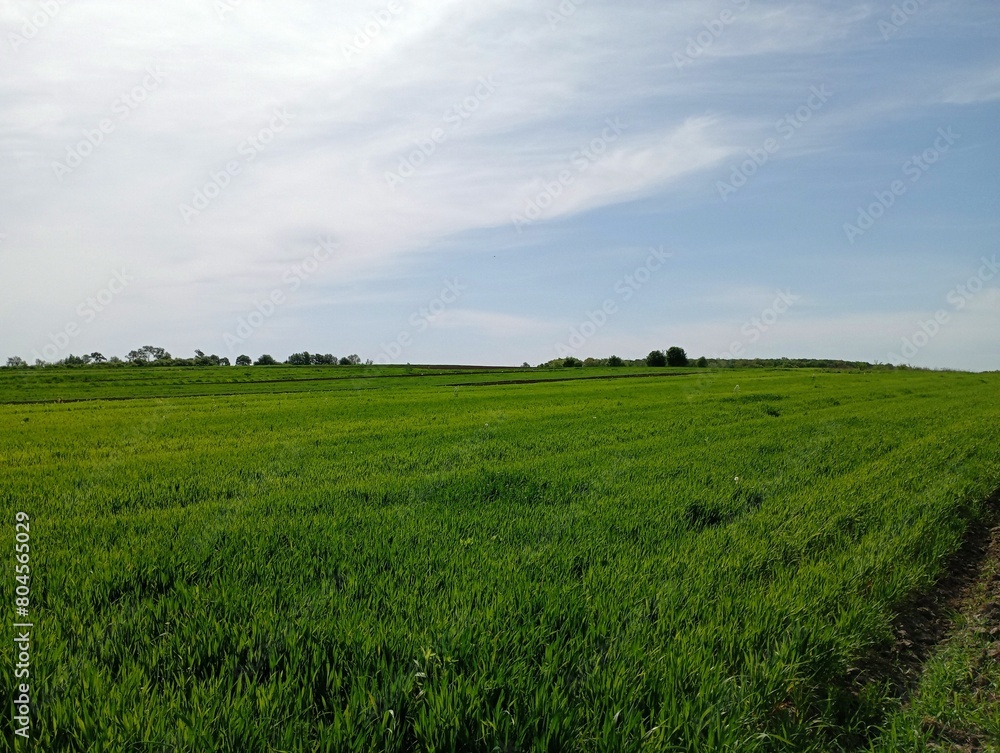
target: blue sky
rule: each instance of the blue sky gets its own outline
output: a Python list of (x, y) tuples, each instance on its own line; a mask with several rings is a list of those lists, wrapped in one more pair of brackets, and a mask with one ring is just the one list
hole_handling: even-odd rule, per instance
[(994, 2), (795, 2), (412, 1), (264, 3), (260, 0), (181, 0), (153, 6), (100, 0), (6, 2), (0, 9), (0, 268), (4, 281), (0, 355), (49, 360), (95, 350), (120, 355), (143, 344), (161, 345), (180, 357), (202, 350), (228, 356), (318, 351), (400, 363), (534, 364), (560, 355), (641, 357), (654, 348), (682, 345), (690, 355), (826, 357), (981, 370), (1000, 369), (1000, 129), (1000, 7)]

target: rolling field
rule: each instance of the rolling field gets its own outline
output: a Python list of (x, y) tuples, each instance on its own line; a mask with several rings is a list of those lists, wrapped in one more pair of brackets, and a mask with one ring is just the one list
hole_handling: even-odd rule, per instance
[[(1000, 374), (609, 369), (472, 373), (390, 369), (216, 368), (0, 372), (0, 494), (10, 550), (18, 510), (31, 516), (32, 718), (32, 742), (15, 739), (9, 714), (3, 718), (4, 739), (19, 751), (788, 751), (925, 750), (929, 734), (904, 721), (893, 684), (868, 665), (893, 641), (892, 624), (900, 605), (938, 580), (970, 525), (991, 515), (990, 495), (1000, 487)], [(640, 377), (496, 384), (490, 382), (625, 374)], [(3, 603), (14, 603), (11, 571), (0, 580)], [(5, 672), (5, 694), (14, 695), (13, 672)]]

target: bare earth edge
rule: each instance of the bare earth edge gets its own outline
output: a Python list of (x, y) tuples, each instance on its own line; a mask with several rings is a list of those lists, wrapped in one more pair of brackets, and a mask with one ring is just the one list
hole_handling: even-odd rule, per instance
[[(986, 500), (983, 516), (968, 528), (960, 548), (946, 562), (944, 574), (930, 590), (916, 595), (898, 607), (898, 615), (893, 624), (894, 642), (890, 647), (868, 656), (848, 682), (855, 692), (871, 682), (889, 682), (894, 694), (906, 707), (919, 686), (925, 664), (937, 649), (959, 632), (956, 615), (964, 615), (966, 626), (962, 630), (986, 632), (993, 642), (987, 654), (992, 661), (1000, 660), (1000, 489)], [(951, 745), (951, 750), (962, 753), (979, 753), (987, 741), (980, 731), (954, 728), (934, 722), (934, 737)]]

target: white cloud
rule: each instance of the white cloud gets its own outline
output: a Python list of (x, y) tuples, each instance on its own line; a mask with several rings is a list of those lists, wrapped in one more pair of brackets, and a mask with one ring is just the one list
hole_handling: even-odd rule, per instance
[(506, 339), (528, 335), (536, 336), (546, 332), (554, 332), (558, 330), (557, 324), (536, 318), (520, 316), (502, 312), (495, 312), (464, 309), (445, 310), (430, 321), (433, 326), (448, 329), (469, 329), (478, 334), (495, 338)]
[(1000, 67), (996, 67), (983, 71), (975, 71), (965, 80), (958, 82), (952, 82), (945, 86), (943, 99), (944, 103), (962, 105), (979, 104), (1000, 99)]

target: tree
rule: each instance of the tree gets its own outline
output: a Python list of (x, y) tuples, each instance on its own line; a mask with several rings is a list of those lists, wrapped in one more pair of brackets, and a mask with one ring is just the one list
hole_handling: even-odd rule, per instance
[(706, 358), (707, 357), (703, 356), (697, 360), (696, 365), (699, 367), (703, 368), (707, 367), (708, 363)]
[(147, 360), (159, 361), (160, 360), (167, 360), (171, 359), (171, 354), (163, 348), (146, 345), (139, 349), (139, 351), (145, 353), (147, 357)]
[(216, 365), (225, 366), (230, 366), (231, 364), (230, 360), (226, 357), (222, 357), (218, 359), (218, 364)]
[(564, 359), (562, 366), (567, 368), (578, 367), (582, 367), (583, 363), (578, 359), (571, 356)]
[(307, 352), (294, 353), (289, 356), (286, 363), (290, 365), (294, 365), (298, 366), (303, 365), (311, 365), (311, 357), (310, 353), (306, 351)]
[(94, 352), (89, 355), (93, 362), (98, 364), (106, 362), (107, 360), (104, 355), (99, 352)]
[(138, 349), (129, 352), (127, 359), (130, 363), (137, 364), (144, 364), (153, 361), (170, 360), (172, 355), (163, 348), (146, 345)]
[(667, 358), (663, 352), (659, 350), (652, 350), (646, 358), (646, 365), (652, 367), (662, 367), (667, 365)]
[(262, 354), (253, 364), (259, 366), (275, 365), (278, 363), (272, 356), (267, 354)]
[(14, 356), (7, 359), (6, 367), (11, 368), (21, 368), (29, 366), (20, 356)]
[(253, 363), (251, 359), (248, 355), (242, 354), (236, 358), (236, 366), (249, 366)]
[(674, 346), (669, 348), (666, 354), (666, 360), (668, 365), (672, 367), (686, 367), (688, 364), (688, 358), (684, 349), (676, 346)]
[(607, 365), (611, 367), (619, 367), (623, 366), (623, 360), (615, 354), (609, 357)]
[(346, 357), (340, 359), (340, 365), (357, 365), (361, 364), (361, 359), (357, 354), (353, 354)]

